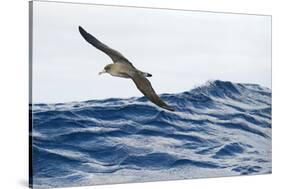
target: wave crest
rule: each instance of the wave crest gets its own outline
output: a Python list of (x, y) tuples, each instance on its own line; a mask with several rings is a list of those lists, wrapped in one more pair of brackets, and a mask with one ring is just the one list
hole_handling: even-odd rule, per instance
[[(79, 102), (51, 104), (38, 104), (32, 105), (33, 123), (33, 151), (34, 183), (40, 186), (66, 186), (77, 185), (77, 182), (83, 183), (88, 182), (89, 174), (98, 177), (102, 175), (104, 180), (107, 176), (130, 175), (134, 182), (139, 179), (138, 175), (142, 174), (143, 181), (157, 180), (170, 171), (190, 171), (195, 173), (189, 178), (210, 176), (221, 171), (227, 175), (263, 173), (271, 172), (271, 93), (270, 89), (253, 84), (242, 84), (216, 80), (207, 83), (189, 91), (176, 94), (164, 94), (160, 97), (176, 108), (176, 112), (170, 112), (155, 106), (144, 97), (139, 98), (94, 100)], [(181, 174), (177, 176), (172, 178), (181, 178)], [(90, 184), (101, 183), (94, 181)]]

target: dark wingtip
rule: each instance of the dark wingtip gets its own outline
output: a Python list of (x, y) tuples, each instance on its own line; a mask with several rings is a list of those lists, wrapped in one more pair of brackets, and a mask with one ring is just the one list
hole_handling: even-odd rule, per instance
[(168, 110), (174, 112), (176, 110), (170, 107), (169, 108)]
[(81, 34), (86, 32), (85, 31), (79, 24), (79, 28), (78, 26), (79, 30), (79, 31)]
[(87, 42), (91, 43), (90, 40), (91, 36), (93, 38), (83, 27), (79, 25), (79, 27), (78, 28), (81, 35)]
[(164, 108), (164, 109), (174, 112), (175, 110), (175, 109), (169, 106), (166, 106), (162, 108)]

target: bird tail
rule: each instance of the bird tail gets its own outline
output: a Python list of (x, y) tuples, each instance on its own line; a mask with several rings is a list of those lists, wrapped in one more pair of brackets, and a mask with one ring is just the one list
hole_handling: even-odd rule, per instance
[(152, 77), (152, 74), (148, 73), (144, 73), (144, 76), (147, 77)]

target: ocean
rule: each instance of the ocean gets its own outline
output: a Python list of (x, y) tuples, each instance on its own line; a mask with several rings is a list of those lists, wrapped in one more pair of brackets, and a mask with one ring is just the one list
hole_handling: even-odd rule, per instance
[(146, 97), (122, 99), (115, 98), (77, 102), (50, 104), (31, 104), (32, 124), (32, 180), (34, 188), (42, 188), (93, 185), (133, 182), (140, 182), (200, 178), (271, 173), (272, 168), (271, 111), (271, 89), (255, 84), (243, 84), (217, 80), (208, 82), (189, 91), (175, 94), (164, 94), (160, 95), (163, 100), (176, 109), (175, 113), (160, 108), (148, 101)]

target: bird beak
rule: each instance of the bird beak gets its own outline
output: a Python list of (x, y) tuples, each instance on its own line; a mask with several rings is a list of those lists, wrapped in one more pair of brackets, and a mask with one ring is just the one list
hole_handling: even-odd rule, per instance
[(106, 70), (102, 70), (102, 71), (97, 74), (100, 75), (106, 73)]

